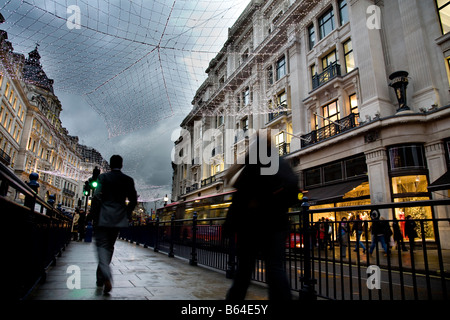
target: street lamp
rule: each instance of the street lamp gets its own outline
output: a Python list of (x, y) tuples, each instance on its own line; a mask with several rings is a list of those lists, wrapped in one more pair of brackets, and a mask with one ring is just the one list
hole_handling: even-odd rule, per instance
[(397, 110), (397, 112), (408, 111), (411, 109), (407, 106), (407, 98), (406, 89), (408, 85), (409, 81), (408, 80), (408, 72), (404, 71), (399, 71), (392, 73), (389, 77), (390, 81), (392, 82), (388, 85), (393, 88), (395, 91), (396, 96), (398, 101), (399, 107)]
[(164, 201), (164, 206), (166, 206), (168, 201), (168, 197), (167, 194), (166, 194), (163, 199)]

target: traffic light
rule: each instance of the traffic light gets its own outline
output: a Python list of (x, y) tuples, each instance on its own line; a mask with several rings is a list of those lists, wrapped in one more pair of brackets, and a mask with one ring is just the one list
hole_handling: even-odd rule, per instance
[(89, 185), (91, 189), (95, 190), (97, 188), (98, 184), (97, 180), (92, 179), (94, 178), (89, 178)]
[(89, 181), (85, 181), (85, 184), (83, 188), (83, 193), (85, 196), (89, 196), (90, 190), (91, 189)]
[(97, 182), (98, 177), (100, 174), (100, 169), (97, 168), (99, 167), (95, 167), (93, 171), (93, 174), (91, 178), (89, 178), (89, 184), (91, 189), (95, 190), (98, 186), (98, 180)]

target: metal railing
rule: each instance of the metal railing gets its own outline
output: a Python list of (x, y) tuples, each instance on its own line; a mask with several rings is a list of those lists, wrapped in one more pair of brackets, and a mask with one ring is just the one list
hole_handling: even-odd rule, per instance
[(5, 255), (5, 264), (8, 270), (7, 276), (12, 287), (5, 291), (13, 295), (13, 299), (25, 299), (37, 284), (45, 280), (48, 268), (55, 264), (57, 259), (62, 253), (70, 241), (71, 237), (72, 219), (64, 215), (45, 202), (27, 184), (22, 181), (10, 170), (0, 163), (0, 206), (5, 230), (10, 236), (7, 246), (8, 251)]
[(338, 76), (341, 76), (341, 72), (340, 65), (336, 63), (334, 63), (329, 65), (326, 69), (324, 69), (322, 73), (318, 74), (316, 73), (312, 78), (312, 89), (314, 90), (319, 87)]
[[(290, 213), (291, 221), (291, 230), (286, 243), (286, 271), (293, 291), (297, 291), (301, 299), (316, 299), (320, 297), (325, 299), (346, 300), (418, 300), (447, 299), (450, 282), (450, 251), (441, 247), (440, 229), (449, 227), (450, 219), (414, 219), (420, 237), (414, 241), (405, 241), (406, 252), (401, 246), (391, 250), (387, 256), (377, 243), (371, 254), (363, 253), (361, 248), (355, 251), (356, 241), (350, 237), (343, 243), (338, 241), (336, 235), (340, 221), (330, 221), (332, 232), (328, 242), (320, 241), (313, 220), (315, 214), (332, 211), (376, 210), (423, 206), (449, 206), (450, 200), (429, 200), (425, 201), (310, 210), (307, 202), (302, 203), (302, 211)], [(226, 218), (197, 219), (195, 214), (192, 219), (174, 220), (161, 222), (157, 220), (147, 225), (135, 226), (123, 229), (119, 235), (123, 239), (150, 247), (154, 247), (154, 251), (167, 253), (171, 257), (176, 256), (187, 259), (192, 266), (199, 264), (225, 271), (228, 278), (232, 278), (238, 261), (234, 253), (234, 239), (225, 239), (222, 234), (222, 224)], [(253, 281), (266, 282), (264, 261), (258, 260), (253, 273)], [(366, 221), (362, 241), (367, 250), (372, 246), (370, 227), (374, 221)], [(372, 286), (367, 271), (376, 269), (378, 277)], [(428, 228), (432, 229), (433, 239), (428, 239), (425, 232)], [(387, 219), (389, 223), (394, 221)]]
[(10, 157), (4, 150), (0, 149), (0, 161), (6, 165), (10, 165), (11, 161), (11, 158)]
[(307, 134), (302, 136), (301, 144), (302, 148), (312, 145), (341, 133), (358, 126), (357, 117), (360, 115), (353, 113), (348, 116), (339, 120), (338, 119), (335, 123), (331, 123), (323, 127), (313, 131)]

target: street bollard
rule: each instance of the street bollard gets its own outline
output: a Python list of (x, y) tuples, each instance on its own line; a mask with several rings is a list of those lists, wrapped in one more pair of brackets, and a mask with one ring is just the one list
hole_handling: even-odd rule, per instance
[(175, 214), (172, 214), (171, 218), (170, 231), (170, 247), (168, 255), (170, 257), (174, 257), (174, 226)]
[(193, 266), (197, 266), (197, 254), (196, 250), (197, 230), (197, 212), (194, 212), (193, 218), (192, 233), (192, 244), (191, 259), (189, 260), (189, 264)]
[(307, 197), (303, 197), (302, 210), (302, 228), (303, 240), (304, 248), (303, 246), (304, 269), (304, 273), (301, 279), (302, 284), (302, 288), (299, 292), (299, 300), (316, 300), (317, 296), (314, 288), (316, 281), (312, 276), (311, 265), (311, 241), (310, 237), (311, 235), (311, 231), (309, 215), (309, 205)]
[(158, 245), (158, 240), (159, 220), (159, 216), (157, 216), (155, 220), (154, 227), (155, 225), (155, 229), (154, 236), (155, 234), (154, 245), (154, 252), (159, 252)]

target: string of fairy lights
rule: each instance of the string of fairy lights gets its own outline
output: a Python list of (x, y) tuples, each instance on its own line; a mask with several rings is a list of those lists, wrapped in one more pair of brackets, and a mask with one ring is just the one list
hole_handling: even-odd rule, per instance
[[(225, 55), (225, 61), (233, 61), (240, 70), (239, 59), (250, 48), (249, 59), (262, 75), (269, 61), (274, 61), (279, 54), (279, 44), (286, 41), (286, 32), (278, 32), (276, 24), (271, 26), (272, 30), (266, 37), (275, 39), (269, 42), (264, 40), (265, 50), (260, 54), (251, 32), (232, 39), (233, 45), (223, 51), (224, 45), (236, 20), (253, 1), (247, 0), (224, 1), (220, 0), (100, 0), (96, 1), (80, 0), (2, 0), (0, 4), (0, 12), (6, 20), (0, 27), (7, 32), (15, 52), (26, 55), (38, 45), (42, 65), (49, 78), (54, 79), (55, 92), (63, 91), (79, 95), (104, 119), (110, 138), (127, 134), (179, 115), (187, 115), (192, 109), (193, 98), (208, 76), (205, 72), (211, 61), (220, 53)], [(232, 97), (225, 108), (210, 102), (209, 108), (199, 108), (198, 112), (203, 116), (227, 116), (240, 117), (246, 114), (267, 114), (275, 111), (268, 104), (274, 97), (261, 94), (258, 105), (254, 104), (249, 108), (242, 108), (237, 98), (241, 94), (224, 85)], [(280, 1), (273, 1), (263, 9), (268, 21), (282, 8), (286, 12), (296, 6), (302, 6), (298, 17), (292, 20), (292, 28), (299, 32), (307, 27), (327, 3), (319, 0), (290, 2), (280, 7)], [(70, 28), (68, 22), (76, 12), (70, 11), (73, 6), (79, 9), (79, 28)], [(276, 112), (288, 111), (288, 105), (274, 102)], [(244, 83), (250, 75), (246, 71), (237, 82)], [(14, 70), (9, 70), (10, 75), (18, 75)], [(241, 77), (235, 72), (228, 77)], [(60, 172), (53, 172), (54, 175), (65, 176)]]
[[(74, 93), (83, 94), (87, 102), (105, 121), (110, 137), (122, 135), (170, 118), (177, 114), (187, 114), (192, 108), (191, 101), (196, 91), (206, 79), (205, 69), (222, 48), (228, 36), (227, 31), (250, 1), (246, 0), (227, 2), (216, 0), (200, 0), (148, 1), (142, 0), (126, 1), (46, 0), (27, 0), (17, 1), (7, 0), (0, 8), (5, 20), (4, 26), (14, 44), (27, 53), (38, 42), (43, 64), (49, 77), (55, 80), (55, 88)], [(305, 19), (295, 19), (295, 29), (300, 30), (310, 23), (309, 16), (313, 17), (326, 5), (322, 0), (300, 1), (304, 7)], [(69, 16), (67, 9), (74, 5), (80, 9), (80, 29), (70, 29), (67, 24)], [(251, 109), (252, 114), (266, 114), (274, 111), (266, 107), (270, 98), (261, 97), (260, 105)], [(237, 102), (232, 101), (230, 107), (223, 111), (226, 115), (239, 116), (243, 111), (236, 106)], [(237, 44), (226, 55), (241, 56), (246, 48)], [(203, 116), (217, 116), (217, 110), (205, 109), (201, 111)], [(250, 34), (240, 39), (239, 43), (252, 42)], [(277, 105), (277, 112), (288, 111), (287, 106)], [(264, 53), (263, 64), (271, 55)], [(281, 32), (280, 37), (287, 37)], [(273, 1), (275, 7), (279, 2)], [(272, 41), (277, 46), (278, 41)], [(254, 56), (259, 53), (250, 53)]]

